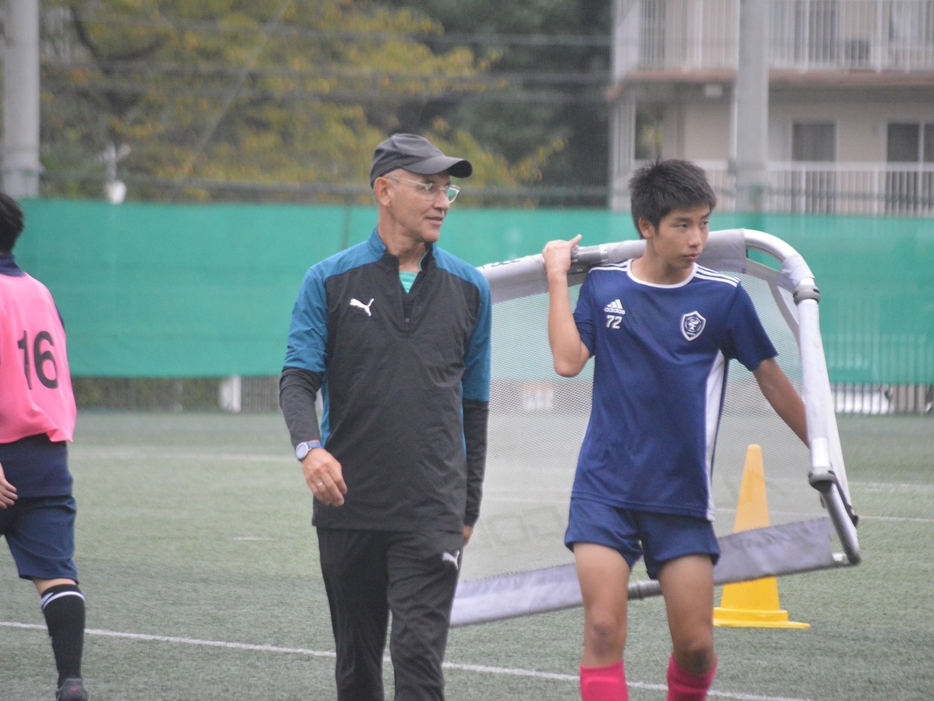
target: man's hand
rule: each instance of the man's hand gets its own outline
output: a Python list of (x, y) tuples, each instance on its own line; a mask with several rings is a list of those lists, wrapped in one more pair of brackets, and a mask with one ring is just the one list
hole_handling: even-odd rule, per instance
[(553, 275), (559, 277), (563, 276), (565, 280), (571, 265), (571, 252), (583, 236), (579, 234), (569, 241), (561, 240), (555, 240), (548, 243), (543, 250), (542, 254), (544, 261), (547, 275), (550, 281)]
[(463, 528), (464, 546), (466, 546), (472, 534), (474, 529), (472, 526), (464, 525)]
[(342, 468), (339, 462), (324, 448), (315, 448), (310, 451), (303, 460), (302, 465), (306, 482), (314, 495), (321, 503), (328, 505), (339, 506), (343, 504), (347, 488), (342, 476)]
[(0, 467), (0, 508), (6, 508), (13, 505), (17, 499), (16, 488), (6, 480), (1, 464)]

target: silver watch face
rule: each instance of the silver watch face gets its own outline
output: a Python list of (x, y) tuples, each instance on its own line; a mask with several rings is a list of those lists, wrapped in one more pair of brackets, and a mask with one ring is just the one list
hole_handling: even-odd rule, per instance
[(297, 459), (302, 460), (307, 455), (309, 451), (309, 447), (307, 443), (303, 442), (298, 445), (295, 452)]

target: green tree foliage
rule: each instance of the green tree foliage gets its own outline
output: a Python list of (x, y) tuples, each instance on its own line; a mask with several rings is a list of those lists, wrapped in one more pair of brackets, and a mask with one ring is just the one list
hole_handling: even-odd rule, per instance
[[(489, 75), (509, 77), (511, 94), (503, 100), (478, 100), (475, 95), (456, 96), (409, 105), (407, 120), (413, 127), (440, 114), (453, 126), (473, 134), (479, 142), (515, 162), (544, 149), (550, 154), (540, 171), (542, 185), (567, 188), (605, 187), (608, 175), (609, 106), (603, 94), (609, 80), (612, 11), (610, 0), (525, 0), (516, 3), (499, 0), (371, 0), (372, 4), (395, 8), (414, 8), (444, 26), (444, 34), (427, 43), (441, 49), (450, 35), (462, 36), (479, 60), (489, 65)], [(574, 198), (573, 203), (604, 207), (605, 195)], [(566, 201), (561, 197), (542, 200), (547, 205)]]
[[(119, 165), (119, 176), (130, 184), (130, 198), (163, 200), (256, 199), (323, 199), (367, 194), (369, 162), (375, 145), (393, 131), (403, 130), (402, 107), (413, 99), (424, 101), (441, 94), (466, 94), (486, 89), (482, 76), (488, 62), (466, 47), (433, 48), (425, 38), (442, 34), (441, 24), (418, 11), (337, 0), (76, 0), (44, 4), (42, 84), (42, 159), (47, 172), (45, 194), (99, 197), (104, 165), (97, 158), (109, 143), (130, 146), (130, 153)], [(453, 128), (436, 113), (419, 124), (417, 129), (444, 149), (473, 160), (478, 167), (469, 187), (510, 186), (538, 179), (545, 151), (508, 160), (461, 128)], [(217, 189), (216, 181), (230, 183), (229, 190)]]

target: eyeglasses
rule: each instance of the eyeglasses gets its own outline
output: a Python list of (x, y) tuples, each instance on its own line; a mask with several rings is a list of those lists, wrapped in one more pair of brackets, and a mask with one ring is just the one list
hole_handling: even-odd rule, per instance
[(439, 191), (443, 193), (449, 203), (453, 203), (461, 189), (454, 185), (440, 186), (433, 182), (428, 183), (392, 176), (383, 176), (388, 179), (411, 184), (423, 195), (428, 199), (434, 199)]

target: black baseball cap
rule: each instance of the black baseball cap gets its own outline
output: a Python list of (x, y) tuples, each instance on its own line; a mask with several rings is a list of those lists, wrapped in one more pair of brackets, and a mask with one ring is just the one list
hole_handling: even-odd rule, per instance
[(472, 172), (472, 165), (468, 160), (447, 156), (425, 138), (412, 134), (401, 133), (391, 136), (376, 147), (370, 173), (370, 184), (372, 188), (375, 179), (400, 168), (416, 174), (431, 175), (448, 171), (452, 176), (462, 178), (470, 176)]

